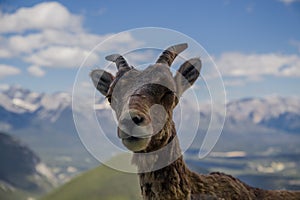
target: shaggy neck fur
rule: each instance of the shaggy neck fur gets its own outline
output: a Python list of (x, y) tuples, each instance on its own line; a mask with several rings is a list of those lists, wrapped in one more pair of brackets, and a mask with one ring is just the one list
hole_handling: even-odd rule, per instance
[(153, 172), (143, 173), (139, 173), (141, 192), (142, 190), (142, 196), (146, 199), (191, 199), (191, 186), (190, 181), (188, 176), (186, 176), (190, 171), (186, 167), (181, 157), (170, 165), (162, 169)]
[[(148, 159), (146, 160), (142, 157), (138, 155), (134, 155), (133, 159), (133, 163), (136, 164), (139, 170), (147, 169), (151, 172), (139, 173), (140, 186), (142, 194), (144, 200), (200, 200), (207, 199), (212, 200), (216, 199), (229, 200), (235, 200), (270, 199), (300, 199), (300, 192), (282, 191), (269, 191), (251, 187), (232, 176), (217, 172), (212, 173), (208, 175), (200, 175), (189, 170), (184, 161), (181, 152), (175, 129), (174, 123), (172, 122), (161, 131), (169, 131), (170, 137), (169, 142), (173, 141), (170, 151), (163, 155), (153, 155), (153, 159)], [(149, 170), (149, 166), (155, 167), (155, 163), (159, 163), (163, 159), (167, 159), (175, 155), (178, 155), (178, 159), (171, 163), (167, 166), (158, 170), (153, 171)]]
[[(154, 154), (152, 158), (146, 160), (143, 156), (134, 155), (133, 159), (133, 163), (137, 165), (139, 171), (142, 171), (146, 169), (151, 172), (139, 173), (140, 184), (142, 195), (145, 200), (156, 199), (190, 199), (191, 195), (191, 186), (189, 177), (190, 171), (187, 167), (183, 160), (178, 140), (176, 136), (176, 132), (175, 128), (174, 123), (170, 123), (170, 129), (167, 125), (163, 130), (164, 134), (156, 134), (159, 135), (172, 135), (168, 141), (169, 144), (173, 140), (172, 145), (166, 153), (162, 154)], [(151, 171), (151, 168), (155, 168), (155, 163), (161, 163), (162, 159), (164, 162), (170, 162), (169, 165), (159, 170)], [(172, 160), (166, 161), (166, 159), (170, 159), (175, 156), (179, 158), (172, 162)], [(149, 148), (145, 151), (154, 150)], [(152, 143), (157, 143), (154, 138), (154, 140)], [(149, 146), (151, 146), (151, 142)]]

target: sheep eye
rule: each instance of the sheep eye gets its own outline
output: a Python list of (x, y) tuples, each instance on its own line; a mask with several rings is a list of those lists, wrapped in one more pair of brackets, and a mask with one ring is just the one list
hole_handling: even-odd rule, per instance
[(106, 98), (110, 104), (111, 102), (111, 95), (107, 95), (109, 96), (106, 96)]

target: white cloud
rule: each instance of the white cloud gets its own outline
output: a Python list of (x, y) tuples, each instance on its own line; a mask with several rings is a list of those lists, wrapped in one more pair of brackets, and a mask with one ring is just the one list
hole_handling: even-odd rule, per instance
[(8, 49), (7, 40), (7, 39), (1, 36), (0, 37), (0, 58), (8, 58), (12, 57), (12, 52)]
[(86, 57), (89, 56), (89, 58), (85, 64), (88, 65), (96, 65), (99, 60), (99, 59), (98, 55), (94, 54), (89, 55), (90, 53), (89, 51), (81, 49), (82, 48), (76, 47), (75, 47), (53, 46), (39, 51), (38, 52), (33, 54), (26, 58), (24, 60), (35, 65), (56, 68), (66, 67), (69, 68), (74, 68), (79, 67)]
[(0, 49), (0, 58), (10, 58), (12, 55), (10, 51), (4, 49)]
[(0, 91), (4, 91), (9, 89), (10, 87), (10, 85), (6, 84), (0, 84)]
[(36, 65), (31, 65), (33, 66), (30, 66), (27, 70), (30, 74), (37, 77), (41, 77), (45, 75), (45, 71), (40, 68), (40, 67)]
[(300, 57), (294, 54), (292, 55), (287, 55), (275, 53), (263, 54), (244, 54), (236, 52), (229, 52), (227, 53), (223, 53), (219, 58), (215, 58), (215, 61), (223, 76), (236, 77), (247, 77), (250, 79), (256, 79), (261, 76), (268, 75), (278, 76), (295, 77), (300, 77)]
[(21, 53), (30, 53), (34, 50), (38, 48), (42, 48), (45, 44), (45, 40), (44, 42), (43, 39), (40, 34), (31, 34), (27, 36), (15, 35), (8, 38), (6, 47), (2, 47), (3, 49), (5, 48), (11, 51), (11, 54), (15, 54), (13, 55), (15, 56)]
[(245, 81), (243, 80), (238, 79), (240, 80), (228, 80), (224, 81), (225, 86), (229, 87), (232, 86), (244, 86), (245, 85)]
[[(59, 46), (78, 47), (87, 50), (91, 50), (98, 44), (114, 34), (98, 35), (92, 34), (84, 32), (71, 32), (59, 30), (53, 30), (47, 29), (40, 32), (26, 35), (14, 35), (5, 40), (0, 38), (0, 44), (2, 44), (0, 47), (0, 58), (1, 56), (1, 51), (5, 52), (6, 50), (7, 54), (17, 56), (25, 53), (29, 54), (35, 51), (43, 50), (45, 47), (54, 46)], [(121, 51), (132, 48), (135, 48), (142, 44), (141, 42), (132, 37), (132, 35), (128, 33), (122, 33), (122, 34), (110, 41), (105, 42), (105, 44), (101, 45), (101, 49), (96, 50), (99, 52), (104, 51), (112, 51), (116, 50)]]
[(277, 0), (287, 5), (289, 5), (296, 2), (300, 2), (300, 0)]
[[(119, 53), (137, 48), (141, 45), (143, 44), (143, 42), (136, 39), (129, 33), (127, 32), (123, 32), (116, 35), (118, 36), (113, 36), (113, 37), (114, 38), (101, 44), (101, 49), (97, 49), (103, 52), (104, 51), (115, 51), (118, 53)], [(107, 38), (110, 36), (112, 36), (112, 34), (110, 35), (108, 35)]]
[(141, 43), (128, 33), (123, 33), (108, 42), (107, 41), (98, 49), (91, 54), (90, 51), (98, 44), (114, 34), (97, 35), (89, 33), (85, 31), (82, 25), (82, 17), (71, 13), (68, 9), (58, 2), (44, 2), (31, 7), (18, 9), (13, 13), (0, 13), (0, 34), (4, 33), (0, 38), (0, 58), (12, 58), (21, 60), (28, 63), (30, 66), (26, 71), (35, 76), (44, 76), (45, 72), (44, 67), (59, 68), (74, 68), (79, 67), (86, 57), (90, 55), (84, 65), (92, 66), (98, 64), (99, 60), (99, 54), (106, 52), (121, 52), (129, 49), (138, 47)]
[(0, 78), (3, 78), (7, 76), (16, 75), (21, 73), (21, 72), (18, 68), (8, 65), (0, 64)]
[(154, 63), (156, 58), (157, 60), (157, 55), (155, 54), (156, 52), (152, 50), (142, 50), (141, 52), (137, 51), (133, 52), (131, 52), (127, 55), (125, 55), (126, 60), (127, 60), (129, 65), (132, 65), (136, 67), (139, 65), (144, 64), (149, 64), (147, 63), (153, 64), (153, 61)]
[(57, 2), (44, 2), (28, 8), (22, 8), (18, 9), (15, 13), (8, 13), (10, 14), (0, 12), (0, 28), (1, 26), (0, 32), (4, 33), (21, 32), (28, 30), (58, 29), (62, 30), (64, 29), (73, 30), (78, 31), (76, 30), (81, 30), (81, 17), (76, 15), (71, 14), (64, 6)]
[(226, 86), (235, 86), (233, 87), (239, 86), (243, 86), (250, 82), (258, 82), (263, 80), (263, 78), (259, 76), (250, 76), (248, 77), (232, 77), (228, 79), (224, 80), (225, 87)]
[[(13, 35), (6, 39), (0, 36), (0, 57), (18, 56), (26, 54), (30, 54), (34, 51), (38, 51), (50, 46), (73, 46), (79, 47), (83, 49), (92, 49), (95, 45), (99, 43), (111, 35), (105, 35), (103, 36), (91, 34), (83, 32), (71, 32), (59, 30), (53, 30), (47, 29), (40, 32), (24, 35)], [(134, 38), (130, 41), (134, 43)]]

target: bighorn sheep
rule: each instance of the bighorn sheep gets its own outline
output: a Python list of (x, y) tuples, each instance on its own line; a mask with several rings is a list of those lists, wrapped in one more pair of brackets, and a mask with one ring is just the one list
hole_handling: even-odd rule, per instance
[[(137, 165), (139, 172), (140, 185), (143, 198), (147, 200), (160, 199), (164, 200), (187, 199), (235, 199), (239, 200), (244, 199), (300, 199), (300, 191), (269, 191), (252, 187), (229, 175), (217, 172), (206, 175), (197, 174), (188, 169), (182, 157), (180, 148), (173, 120), (172, 119), (173, 110), (177, 104), (182, 93), (186, 90), (196, 81), (199, 76), (201, 67), (201, 62), (199, 58), (193, 58), (183, 63), (174, 78), (169, 68), (177, 55), (187, 48), (187, 44), (179, 44), (170, 47), (164, 51), (155, 63), (144, 70), (140, 71), (130, 66), (122, 56), (118, 54), (114, 54), (106, 57), (106, 59), (115, 63), (118, 69), (115, 76), (103, 70), (97, 69), (92, 71), (90, 75), (95, 86), (100, 93), (106, 96), (116, 114), (119, 123), (118, 128), (118, 136), (126, 147), (135, 153), (133, 159), (133, 163)], [(150, 153), (159, 151), (168, 145), (168, 148), (162, 153), (154, 153), (151, 159), (145, 159), (143, 153)], [(158, 162), (168, 162), (168, 166), (158, 167)]]

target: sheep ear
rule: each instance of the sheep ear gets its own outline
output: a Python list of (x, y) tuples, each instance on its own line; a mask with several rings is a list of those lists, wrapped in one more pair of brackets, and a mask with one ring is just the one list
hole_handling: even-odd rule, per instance
[(105, 96), (107, 96), (107, 95), (110, 85), (114, 79), (114, 76), (108, 72), (107, 72), (103, 70), (97, 69), (98, 70), (93, 70), (90, 74), (90, 76), (92, 80), (94, 85), (98, 91)]
[(198, 58), (192, 58), (182, 64), (177, 72), (175, 76), (175, 80), (177, 88), (177, 95), (180, 97), (188, 88), (192, 86), (197, 79), (199, 77), (202, 64), (201, 65), (201, 60)]

